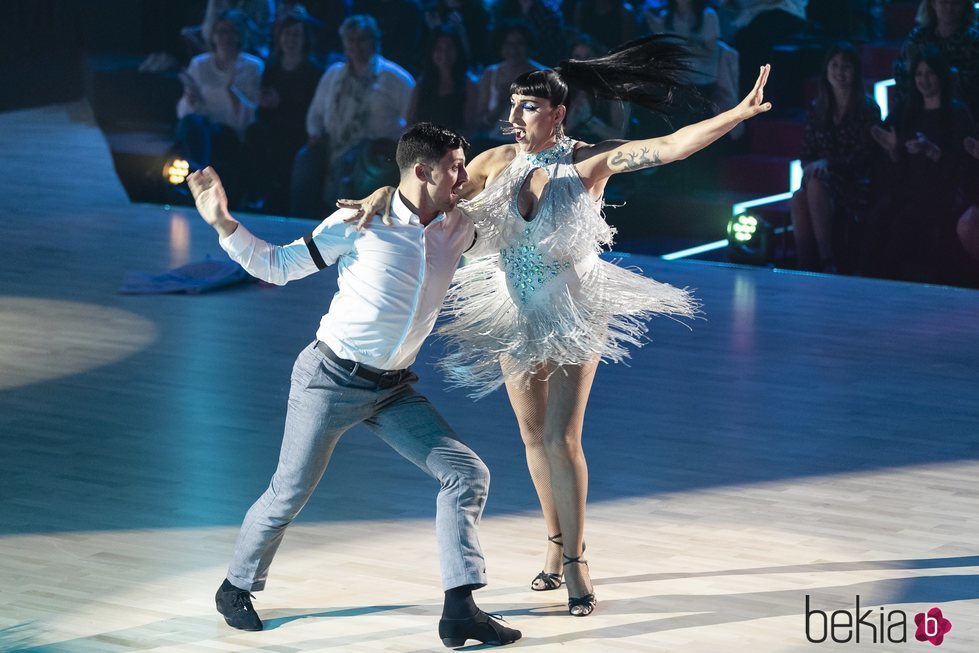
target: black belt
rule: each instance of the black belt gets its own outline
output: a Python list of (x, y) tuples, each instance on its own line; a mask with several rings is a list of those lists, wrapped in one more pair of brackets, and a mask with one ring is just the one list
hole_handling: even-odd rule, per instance
[(360, 363), (342, 358), (335, 353), (323, 342), (317, 341), (315, 347), (328, 358), (349, 372), (382, 388), (388, 388), (400, 384), (411, 372), (407, 369), (385, 371), (369, 368)]

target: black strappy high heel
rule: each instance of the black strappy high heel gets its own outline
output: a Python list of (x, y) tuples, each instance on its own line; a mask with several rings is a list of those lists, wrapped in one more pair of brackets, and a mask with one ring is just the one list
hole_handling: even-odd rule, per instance
[[(590, 615), (594, 610), (597, 605), (597, 600), (593, 591), (582, 597), (569, 597), (568, 605), (570, 615), (578, 617), (584, 617)], [(571, 557), (564, 555), (564, 566), (571, 564), (583, 564), (587, 566), (587, 560), (581, 560), (581, 556)]]
[[(547, 591), (559, 589), (562, 584), (562, 573), (549, 573), (542, 570), (532, 581), (530, 585), (531, 589), (535, 591)], [(547, 537), (548, 541), (563, 548), (562, 534), (560, 533)]]

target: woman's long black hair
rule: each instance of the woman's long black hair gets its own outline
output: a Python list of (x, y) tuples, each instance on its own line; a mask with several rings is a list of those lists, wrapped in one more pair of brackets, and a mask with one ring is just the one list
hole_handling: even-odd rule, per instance
[(839, 42), (830, 48), (825, 55), (818, 83), (818, 91), (814, 107), (814, 115), (817, 122), (823, 126), (829, 126), (833, 124), (833, 119), (836, 108), (836, 99), (828, 79), (828, 68), (831, 60), (838, 55), (842, 55), (845, 61), (852, 66), (854, 73), (850, 88), (849, 105), (846, 109), (846, 117), (857, 116), (862, 109), (865, 90), (860, 57), (854, 46), (847, 42)]
[(942, 117), (941, 124), (945, 127), (950, 127), (952, 123), (952, 105), (955, 98), (954, 82), (948, 61), (945, 57), (937, 48), (929, 46), (921, 49), (913, 59), (910, 70), (910, 85), (907, 96), (907, 108), (902, 113), (899, 128), (904, 137), (910, 137), (913, 126), (918, 124), (924, 111), (924, 99), (915, 82), (915, 77), (917, 69), (921, 63), (925, 63), (938, 78), (941, 87), (940, 98), (940, 110)]
[(569, 87), (586, 92), (597, 98), (626, 101), (661, 114), (669, 114), (680, 100), (689, 101), (698, 96), (690, 80), (690, 54), (681, 37), (668, 34), (661, 34), (642, 38), (623, 44), (604, 56), (587, 60), (565, 60), (552, 70), (537, 70), (522, 74), (511, 84), (510, 93), (548, 99), (554, 106), (566, 104)]
[(419, 80), (421, 87), (421, 98), (431, 97), (434, 101), (439, 101), (440, 72), (432, 60), (433, 52), (438, 41), (443, 38), (449, 38), (453, 43), (457, 52), (456, 60), (452, 67), (451, 74), (453, 84), (464, 89), (467, 79), (468, 61), (463, 43), (457, 31), (447, 26), (440, 26), (433, 30), (428, 40), (425, 53), (425, 58)]

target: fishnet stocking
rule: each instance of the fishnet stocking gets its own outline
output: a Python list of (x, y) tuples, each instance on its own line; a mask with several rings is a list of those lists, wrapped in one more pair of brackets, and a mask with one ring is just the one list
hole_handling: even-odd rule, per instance
[[(581, 446), (582, 428), (585, 409), (598, 362), (597, 358), (588, 364), (577, 366), (544, 366), (531, 375), (507, 380), (506, 387), (525, 446), (528, 466), (541, 506), (548, 535), (562, 534), (565, 555), (578, 557), (582, 552), (585, 505), (587, 494), (587, 466)], [(592, 591), (586, 566), (576, 564), (563, 567), (560, 547), (549, 543), (544, 570), (550, 573), (566, 572), (569, 595), (582, 596)], [(501, 361), (505, 370), (509, 364), (505, 356)]]

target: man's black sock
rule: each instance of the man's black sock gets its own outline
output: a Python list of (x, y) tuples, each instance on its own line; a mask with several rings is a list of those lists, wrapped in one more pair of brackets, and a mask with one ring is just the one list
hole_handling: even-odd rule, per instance
[(476, 585), (467, 585), (451, 589), (445, 592), (445, 595), (442, 618), (449, 619), (462, 619), (474, 616), (478, 613), (478, 609), (472, 597), (472, 591), (480, 586)]

